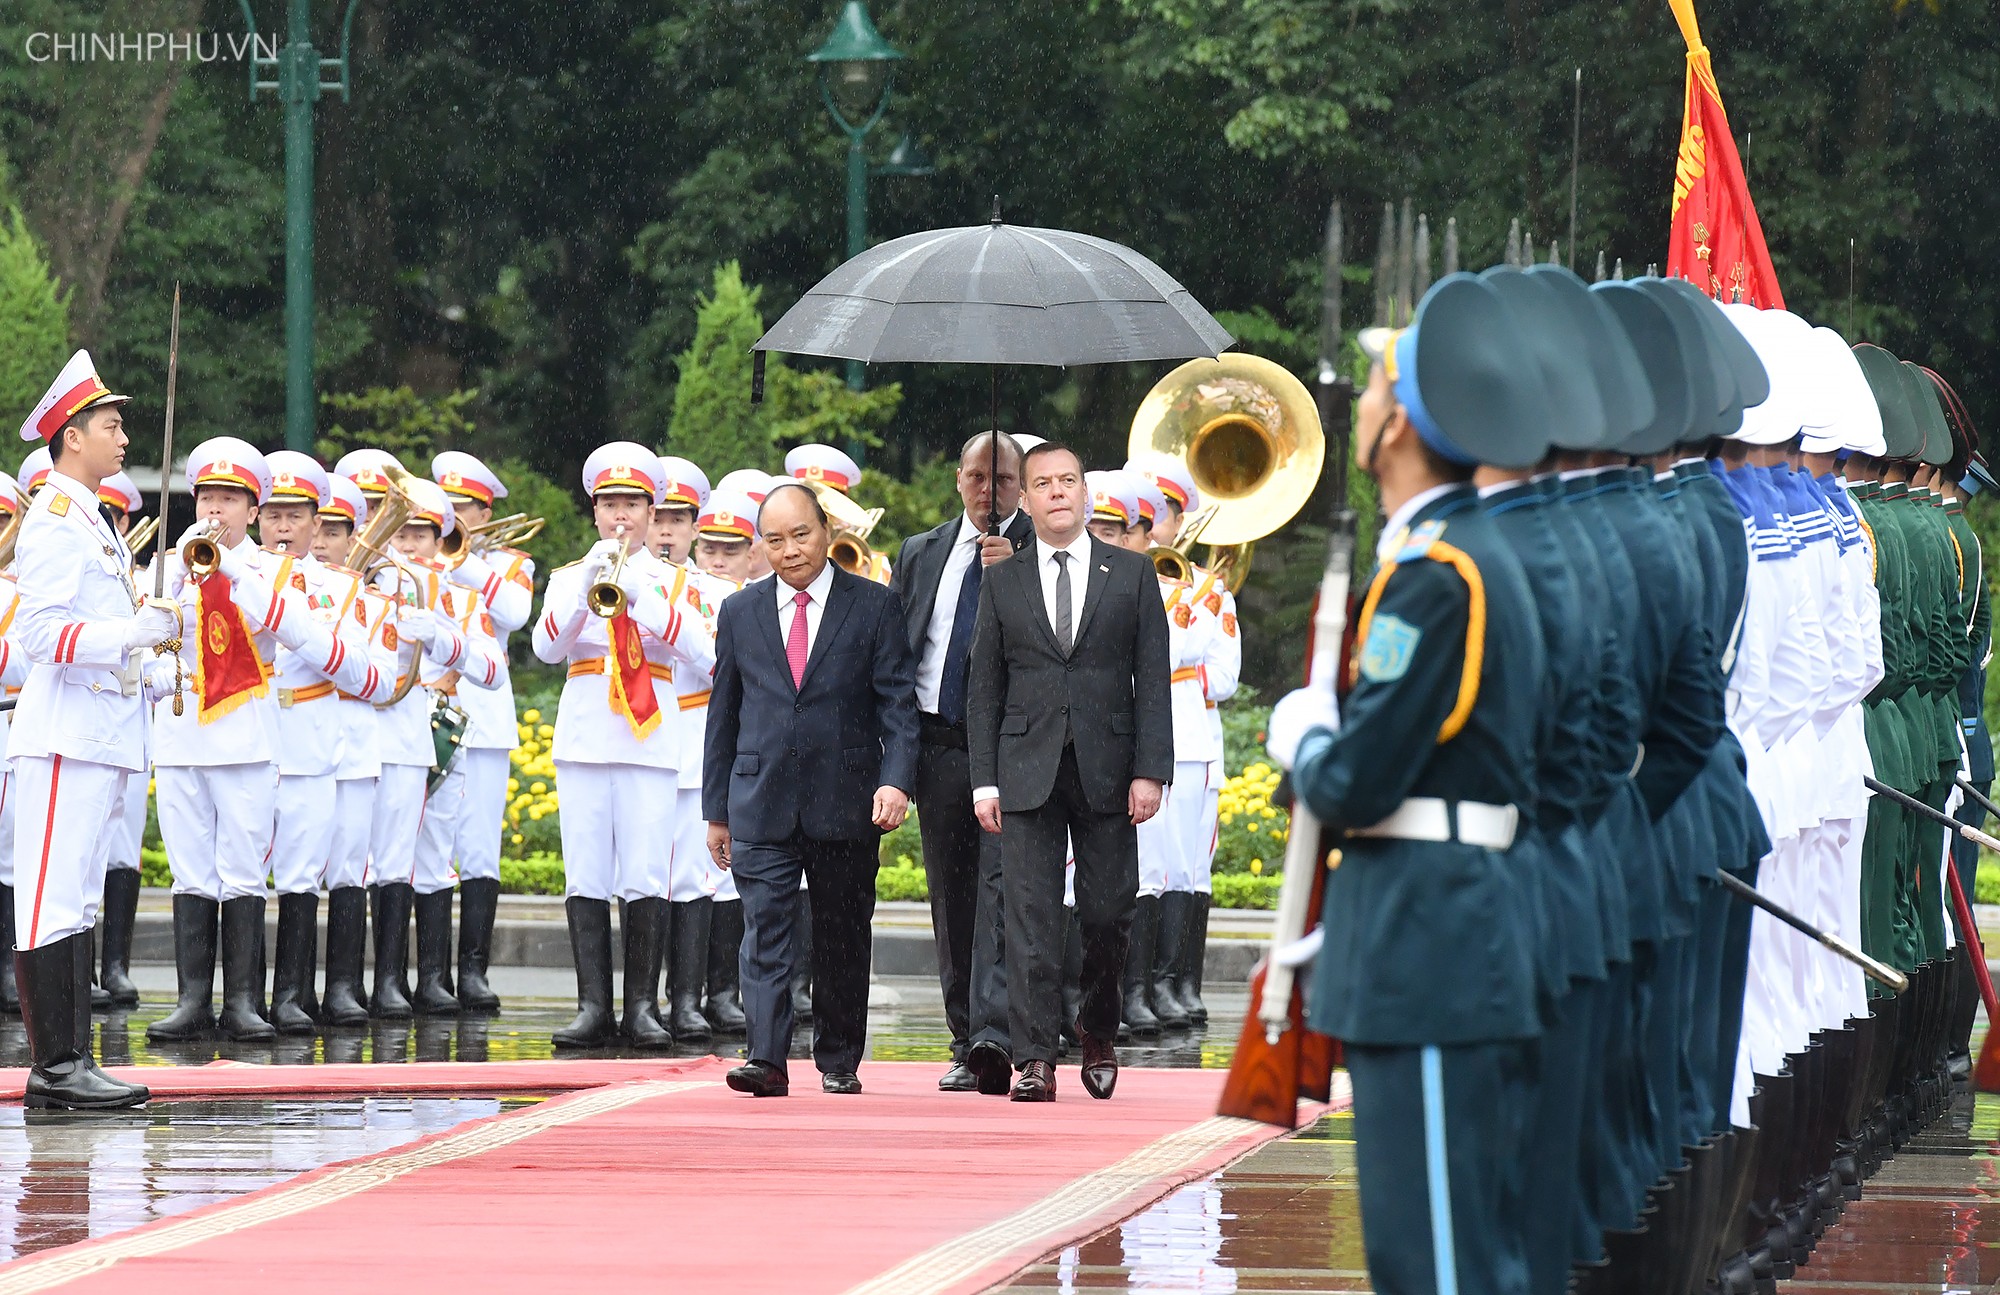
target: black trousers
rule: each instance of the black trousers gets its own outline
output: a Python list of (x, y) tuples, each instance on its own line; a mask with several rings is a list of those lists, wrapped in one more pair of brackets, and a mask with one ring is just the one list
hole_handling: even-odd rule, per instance
[(1078, 1022), (1085, 1032), (1107, 1041), (1115, 1037), (1120, 1017), (1120, 980), (1136, 906), (1138, 866), (1136, 831), (1127, 812), (1103, 814), (1090, 810), (1078, 774), (1074, 747), (1065, 745), (1049, 800), (1033, 810), (1003, 812), (1001, 837), (1006, 945), (1010, 967), (1009, 1016), (1015, 1062), (1055, 1060), (1061, 1022), (1061, 979), (1066, 917), (1064, 905), (1066, 846), (1073, 846), (1076, 861), (1075, 898), (1083, 945), (1082, 999)]
[(969, 766), (962, 727), (954, 729), (925, 714), (915, 796), (932, 913), (940, 981), (955, 1060), (962, 1059), (972, 1042), (995, 1042), (1004, 1049), (1009, 1046), (1007, 976), (1004, 947), (1001, 850), (998, 838), (981, 830), (972, 811)]
[(793, 1026), (790, 991), (798, 892), (802, 875), (811, 889), (812, 992), (815, 1062), (822, 1073), (855, 1073), (864, 1052), (876, 874), (879, 864), (878, 841), (822, 841), (797, 833), (778, 843), (732, 840), (732, 869), (743, 904), (745, 931), (739, 959), (740, 994), (748, 1025), (748, 1056), (786, 1071)]

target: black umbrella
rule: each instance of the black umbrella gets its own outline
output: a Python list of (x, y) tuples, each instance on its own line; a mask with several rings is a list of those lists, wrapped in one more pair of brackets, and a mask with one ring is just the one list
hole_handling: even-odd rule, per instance
[[(875, 247), (841, 265), (809, 291), (758, 341), (752, 400), (761, 397), (763, 352), (774, 351), (873, 362), (1024, 364), (1058, 366), (1214, 357), (1235, 340), (1182, 286), (1149, 259), (1130, 248), (1082, 233), (1003, 225), (996, 200), (990, 224), (914, 233)], [(991, 380), (993, 421), (997, 426), (997, 368)], [(997, 533), (998, 513), (991, 513), (988, 525)]]

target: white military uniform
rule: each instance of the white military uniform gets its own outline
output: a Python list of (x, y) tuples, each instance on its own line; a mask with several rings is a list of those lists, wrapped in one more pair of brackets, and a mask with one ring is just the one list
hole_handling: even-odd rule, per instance
[(1162, 581), (1169, 623), (1170, 685), (1175, 772), (1171, 793), (1156, 818), (1165, 821), (1170, 844), (1163, 890), (1191, 893), (1208, 891), (1209, 837), (1203, 835), (1204, 812), (1214, 785), (1210, 772), (1222, 761), (1218, 725), (1212, 724), (1205, 680), (1206, 663), (1215, 653), (1215, 641), (1224, 637), (1220, 615), (1210, 607), (1197, 584)]
[(706, 826), (700, 806), (707, 717), (714, 666), (713, 644), (716, 620), (722, 601), (740, 588), (736, 583), (689, 567), (673, 568), (685, 574), (685, 587), (677, 608), (684, 618), (699, 618), (702, 634), (690, 642), (707, 642), (707, 665), (692, 661), (676, 662), (674, 683), (682, 736), (677, 814), (678, 822), (670, 880), (670, 901), (683, 902), (707, 898), (732, 901), (737, 898), (732, 874), (716, 866), (706, 844)]
[[(0, 650), (0, 695), (17, 699), (28, 676), (31, 662), (16, 639), (13, 627), (21, 603), (16, 579), (10, 571), (0, 577)], [(12, 766), (0, 760), (0, 886), (12, 886), (14, 881), (14, 854), (13, 843), (15, 815)], [(0, 750), (4, 747), (12, 716), (12, 711), (0, 711)], [(144, 778), (140, 782), (140, 795), (144, 796)]]
[(452, 848), (461, 877), (498, 879), (511, 753), (518, 744), (517, 719), (506, 650), (507, 637), (527, 624), (533, 613), (534, 561), (515, 549), (499, 549), (488, 555), (470, 555), (452, 572), (454, 619), (468, 638), (477, 637), (492, 644), (497, 672), (491, 685), (479, 684), (459, 691), (456, 699), (468, 718), (461, 745), (450, 775), (461, 780), (463, 805)]
[(1218, 705), (1234, 696), (1241, 676), (1242, 642), (1233, 593), (1212, 573), (1196, 567), (1195, 602), (1214, 613), (1219, 629), (1211, 638), (1200, 669), (1212, 757), (1207, 768), (1199, 816), (1189, 841), (1193, 868), (1192, 889), (1199, 894), (1211, 894), (1213, 860), (1219, 837), (1219, 793), (1226, 779), (1224, 733)]
[(15, 949), (36, 949), (93, 927), (102, 894), (103, 835), (132, 775), (143, 775), (148, 721), (141, 685), (141, 655), (126, 652), (125, 639), (138, 603), (127, 547), (98, 511), (95, 494), (61, 471), (51, 471), (22, 525), (17, 551), (19, 604), (10, 630), (14, 643), (32, 662), (7, 734), (14, 810)]

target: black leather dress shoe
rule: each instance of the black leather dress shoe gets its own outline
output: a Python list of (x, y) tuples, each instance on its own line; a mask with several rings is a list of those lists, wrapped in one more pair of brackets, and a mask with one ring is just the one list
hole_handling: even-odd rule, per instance
[(1024, 1063), (1018, 1080), (1013, 1087), (1011, 1098), (1017, 1102), (1050, 1102), (1054, 1100), (1056, 1083), (1053, 1065), (1044, 1061), (1035, 1060)]
[(863, 1091), (861, 1082), (856, 1074), (849, 1072), (829, 1072), (822, 1075), (822, 1084), (823, 1092), (836, 1095), (852, 1095), (859, 1094)]
[(977, 1091), (979, 1079), (964, 1061), (957, 1061), (938, 1082), (939, 1090), (945, 1092), (960, 1092)]
[(1082, 1039), (1081, 1079), (1085, 1090), (1094, 1098), (1102, 1100), (1112, 1097), (1117, 1082), (1119, 1066), (1112, 1043), (1084, 1032)]
[(964, 1065), (977, 1077), (977, 1090), (984, 1095), (1007, 1095), (1013, 1076), (1012, 1063), (1005, 1049), (995, 1042), (984, 1041), (974, 1044), (969, 1051)]
[(730, 1070), (726, 1076), (726, 1084), (733, 1090), (750, 1094), (754, 1097), (771, 1097), (788, 1095), (789, 1087), (787, 1076), (772, 1064), (758, 1060), (753, 1060)]

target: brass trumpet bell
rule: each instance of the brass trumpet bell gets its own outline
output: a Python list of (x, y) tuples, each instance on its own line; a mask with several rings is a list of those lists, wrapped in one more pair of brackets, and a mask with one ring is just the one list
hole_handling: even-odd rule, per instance
[(852, 574), (866, 575), (874, 557), (874, 550), (864, 540), (851, 533), (837, 531), (829, 545), (828, 557), (835, 565)]
[(206, 524), (203, 533), (187, 540), (181, 547), (180, 554), (182, 562), (189, 576), (196, 579), (204, 579), (219, 568), (219, 550), (217, 542), (224, 529), (219, 523), (211, 521)]
[(1218, 549), (1254, 542), (1281, 528), (1306, 504), (1318, 481), (1327, 447), (1314, 401), (1304, 384), (1277, 363), (1253, 355), (1229, 353), (1217, 359), (1197, 359), (1175, 368), (1150, 390), (1133, 416), (1127, 454), (1164, 453), (1185, 462), (1206, 504), (1216, 509), (1200, 535), (1201, 541)]
[(627, 530), (620, 524), (614, 537), (622, 543), (610, 572), (606, 578), (590, 586), (585, 597), (587, 607), (594, 615), (607, 620), (614, 618), (625, 609), (627, 599), (620, 582), (624, 565), (630, 549), (622, 544)]

